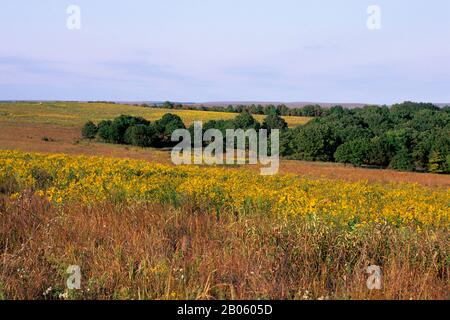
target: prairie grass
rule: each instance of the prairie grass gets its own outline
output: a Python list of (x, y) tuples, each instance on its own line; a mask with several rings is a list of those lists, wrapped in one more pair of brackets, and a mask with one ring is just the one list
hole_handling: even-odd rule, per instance
[[(112, 119), (122, 114), (144, 117), (148, 120), (153, 121), (160, 119), (165, 113), (172, 113), (180, 116), (188, 127), (193, 121), (226, 120), (234, 119), (238, 114), (234, 113), (219, 112), (195, 110), (175, 110), (152, 108), (121, 104), (101, 103), (55, 102), (19, 102), (17, 103), (0, 103), (0, 121), (19, 123), (34, 123), (58, 125), (69, 126), (80, 126), (90, 120), (96, 122), (107, 119)], [(293, 127), (304, 124), (311, 119), (307, 117), (301, 117), (287, 116), (285, 119), (289, 126)], [(262, 122), (265, 116), (259, 115), (254, 115), (258, 121)]]
[[(225, 212), (220, 215), (213, 215), (208, 211), (186, 205), (176, 209), (167, 205), (143, 203), (98, 203), (90, 207), (74, 203), (56, 206), (28, 191), (24, 191), (16, 200), (0, 195), (0, 297), (7, 299), (449, 299), (449, 246), (447, 229), (425, 229), (420, 232), (413, 228), (396, 228), (388, 225), (371, 224), (357, 230), (297, 219), (286, 220), (254, 212), (244, 217)], [(68, 276), (65, 272), (69, 265), (80, 265), (82, 274), (81, 291), (67, 291), (65, 284)], [(381, 266), (383, 274), (381, 290), (368, 290), (366, 268), (371, 264)]]
[[(450, 299), (449, 189), (444, 186), (431, 188), (413, 184), (386, 184), (305, 178), (293, 176), (261, 177), (253, 171), (227, 168), (173, 167), (139, 160), (59, 155), (31, 154), (12, 151), (0, 151), (0, 298), (5, 299)], [(66, 290), (67, 268), (72, 265), (80, 265), (82, 274), (81, 290), (70, 291)], [(382, 276), (382, 290), (369, 290), (366, 285), (367, 277), (366, 270), (369, 265), (381, 266)]]

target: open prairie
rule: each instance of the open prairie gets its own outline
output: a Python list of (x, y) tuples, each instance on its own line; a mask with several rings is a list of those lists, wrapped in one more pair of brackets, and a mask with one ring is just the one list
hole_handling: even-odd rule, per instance
[[(171, 110), (148, 109), (123, 105), (62, 103), (30, 104), (21, 103), (0, 105), (0, 280), (0, 299), (326, 299), (449, 299), (448, 235), (449, 225), (449, 175), (356, 168), (339, 164), (285, 160), (281, 160), (280, 175), (268, 177), (258, 175), (258, 166), (225, 166), (205, 167), (172, 165), (169, 150), (110, 144), (81, 138), (81, 126), (88, 120), (97, 121), (128, 113), (154, 120)], [(175, 111), (187, 122), (237, 116), (233, 114), (204, 111)], [(68, 290), (65, 285), (67, 266), (80, 265), (84, 280), (79, 290)], [(368, 265), (381, 267), (383, 286), (376, 290), (369, 289), (367, 270)], [(301, 119), (285, 117), (288, 122)]]
[[(0, 24), (2, 43), (0, 47), (0, 307), (3, 300), (153, 300), (149, 309), (145, 303), (131, 304), (105, 304), (102, 310), (128, 317), (141, 306), (146, 315), (163, 314), (166, 319), (289, 318), (307, 309), (317, 316), (323, 311), (333, 312), (332, 317), (358, 315), (346, 302), (340, 315), (329, 302), (304, 303), (297, 300), (450, 300), (450, 89), (449, 0), (380, 1), (374, 4), (356, 0), (341, 2), (331, 0), (243, 1), (86, 1), (2, 1)], [(74, 310), (66, 303), (58, 303), (61, 315)], [(370, 302), (365, 313), (384, 308)], [(31, 308), (13, 305), (12, 315)], [(405, 310), (415, 314), (414, 304), (401, 304)]]
[[(299, 177), (295, 175), (265, 177), (246, 169), (202, 168), (191, 166), (174, 167), (140, 160), (0, 151), (0, 245), (2, 249), (0, 280), (0, 296), (17, 299), (343, 299), (448, 299), (448, 226), (449, 220), (448, 189), (407, 184), (385, 184)], [(81, 290), (68, 290), (64, 287), (65, 271), (68, 265), (82, 266), (84, 283)], [(382, 266), (384, 287), (372, 292), (367, 285), (366, 267), (370, 265)]]

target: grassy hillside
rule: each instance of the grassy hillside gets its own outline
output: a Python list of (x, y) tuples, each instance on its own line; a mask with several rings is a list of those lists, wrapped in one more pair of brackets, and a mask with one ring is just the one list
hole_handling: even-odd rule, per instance
[[(226, 120), (235, 118), (237, 114), (233, 113), (218, 112), (194, 110), (176, 110), (145, 108), (137, 106), (105, 103), (87, 103), (65, 102), (51, 102), (47, 103), (31, 102), (19, 103), (0, 103), (0, 121), (20, 123), (36, 123), (62, 125), (66, 126), (81, 125), (90, 120), (96, 122), (107, 119), (111, 119), (123, 114), (127, 114), (135, 116), (140, 116), (152, 121), (159, 119), (165, 114), (170, 112), (178, 115), (182, 118), (186, 125), (190, 125), (193, 121)], [(303, 117), (284, 117), (291, 128), (308, 122), (311, 118)], [(254, 116), (258, 121), (262, 122), (265, 117), (261, 115)]]

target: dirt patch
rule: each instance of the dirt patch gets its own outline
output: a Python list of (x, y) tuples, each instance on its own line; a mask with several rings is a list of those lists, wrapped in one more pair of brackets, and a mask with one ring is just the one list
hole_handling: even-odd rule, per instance
[(0, 137), (0, 149), (17, 150), (28, 152), (55, 153), (60, 153), (82, 155), (104, 156), (126, 158), (131, 158), (147, 160), (153, 162), (169, 163), (170, 159), (170, 153), (163, 151), (152, 149), (145, 149), (133, 147), (108, 144), (93, 142), (81, 139), (81, 128), (74, 126), (69, 127), (63, 126), (25, 123), (19, 124), (0, 122), (2, 133)]

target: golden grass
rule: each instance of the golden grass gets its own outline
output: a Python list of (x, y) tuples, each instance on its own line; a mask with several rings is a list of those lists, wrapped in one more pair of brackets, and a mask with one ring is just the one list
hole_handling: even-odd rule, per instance
[[(384, 225), (370, 225), (356, 231), (346, 228), (333, 227), (323, 223), (279, 219), (262, 214), (251, 214), (241, 218), (225, 212), (217, 216), (187, 205), (177, 209), (166, 205), (130, 203), (116, 206), (107, 203), (85, 206), (74, 203), (56, 207), (29, 192), (24, 192), (17, 200), (11, 200), (0, 195), (0, 298), (11, 299), (449, 299), (448, 230), (431, 230), (399, 229)], [(67, 291), (65, 285), (68, 275), (65, 271), (69, 265), (80, 265), (82, 274), (81, 291)], [(382, 290), (369, 290), (366, 285), (367, 278), (366, 267), (373, 264), (382, 267)]]
[[(229, 120), (234, 118), (238, 115), (234, 113), (194, 110), (177, 110), (146, 108), (138, 106), (120, 104), (102, 103), (51, 102), (40, 103), (36, 102), (28, 102), (26, 103), (0, 103), (0, 122), (28, 123), (61, 125), (66, 126), (80, 126), (90, 120), (96, 122), (107, 119), (112, 119), (120, 115), (124, 114), (143, 117), (151, 121), (159, 120), (165, 113), (172, 113), (180, 116), (188, 127), (193, 121), (224, 120)], [(289, 126), (293, 127), (304, 124), (311, 119), (307, 117), (290, 117), (284, 117)], [(262, 122), (265, 117), (261, 115), (254, 116), (258, 121)]]

